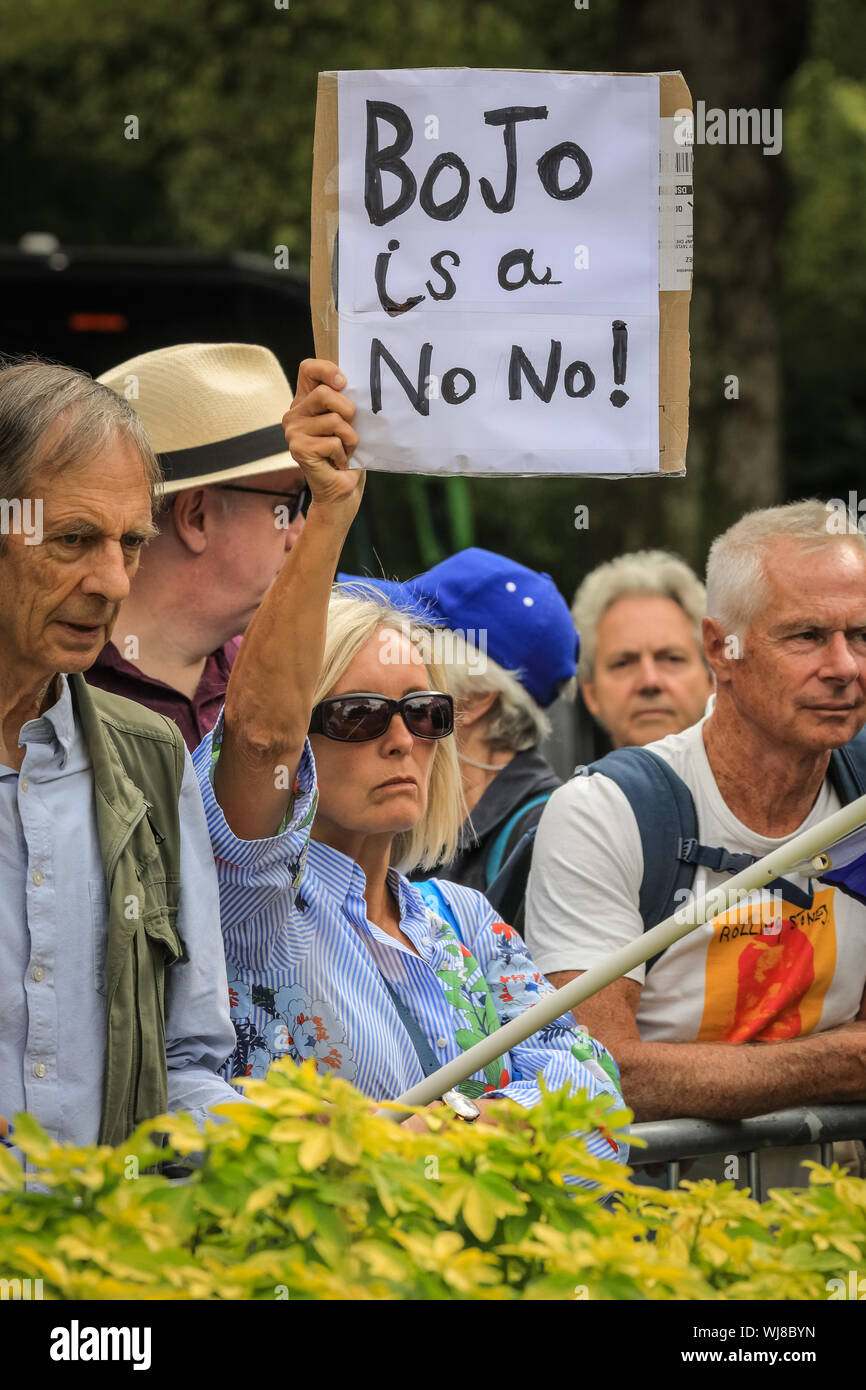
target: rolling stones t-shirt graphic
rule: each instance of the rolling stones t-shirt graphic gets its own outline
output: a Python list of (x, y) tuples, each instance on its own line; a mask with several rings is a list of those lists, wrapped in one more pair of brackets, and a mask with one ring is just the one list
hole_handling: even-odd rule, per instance
[(816, 891), (811, 908), (796, 907), (783, 900), (778, 917), (762, 913), (761, 904), (739, 907), (713, 920), (713, 937), (707, 944), (704, 1007), (698, 1040), (734, 1042), (777, 1041), (811, 1033), (817, 1028), (836, 968), (837, 948), (833, 888)]
[[(644, 1041), (774, 1042), (812, 1034), (855, 1020), (862, 1005), (866, 975), (866, 906), (839, 889), (816, 881), (805, 864), (791, 869), (775, 887), (740, 895), (738, 903), (669, 946), (650, 967), (639, 965), (625, 975), (642, 985), (637, 1014), (638, 1031)], [(644, 929), (637, 899), (645, 868), (640, 833), (625, 794), (608, 778), (602, 774), (576, 778), (555, 794), (545, 815), (548, 843), (562, 845), (562, 877), (555, 854), (544, 853), (544, 881), (530, 887), (526, 934), (541, 971), (585, 970), (607, 959), (611, 952), (641, 939)], [(701, 723), (650, 746), (685, 782), (694, 800), (700, 843), (762, 858), (839, 809), (839, 800), (827, 779), (803, 823), (781, 839), (764, 837), (740, 822), (722, 797), (708, 764)], [(694, 901), (729, 884), (731, 876), (699, 865), (690, 890)]]

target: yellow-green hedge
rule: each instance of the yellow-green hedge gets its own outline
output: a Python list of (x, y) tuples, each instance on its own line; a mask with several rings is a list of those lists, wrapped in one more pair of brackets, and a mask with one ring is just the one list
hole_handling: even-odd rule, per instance
[[(63, 1299), (755, 1299), (827, 1299), (827, 1281), (866, 1261), (866, 1182), (815, 1166), (808, 1192), (775, 1191), (762, 1206), (726, 1184), (698, 1183), (674, 1194), (629, 1185), (619, 1164), (594, 1159), (569, 1133), (605, 1123), (615, 1136), (629, 1117), (600, 1103), (548, 1094), (527, 1126), (525, 1113), (505, 1101), (497, 1128), (432, 1118), (429, 1134), (414, 1134), (372, 1115), (370, 1103), (349, 1086), (286, 1063), (247, 1088), (261, 1108), (230, 1104), (226, 1122), (211, 1124), (203, 1138), (189, 1117), (169, 1117), (159, 1123), (169, 1137), (169, 1150), (154, 1147), (151, 1123), (118, 1149), (58, 1147), (28, 1117), (20, 1117), (15, 1135), (49, 1193), (25, 1192), (20, 1165), (0, 1148), (0, 1270), (6, 1278), (42, 1279), (43, 1297)], [(204, 1162), (180, 1183), (146, 1170), (157, 1160), (204, 1151)], [(564, 1170), (600, 1185), (593, 1192), (563, 1185)]]

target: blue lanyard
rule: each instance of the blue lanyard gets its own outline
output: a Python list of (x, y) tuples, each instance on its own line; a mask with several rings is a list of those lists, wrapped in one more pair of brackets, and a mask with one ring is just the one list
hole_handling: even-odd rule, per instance
[(416, 1017), (399, 996), (393, 987), (380, 971), (381, 978), (391, 998), (400, 1019), (415, 1049), (425, 1077), (429, 1077), (433, 1073), (441, 1068), (442, 1063), (436, 1056), (426, 1038)]

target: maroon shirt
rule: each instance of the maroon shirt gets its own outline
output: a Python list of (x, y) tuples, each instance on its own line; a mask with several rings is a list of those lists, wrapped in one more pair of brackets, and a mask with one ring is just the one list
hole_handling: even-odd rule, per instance
[(157, 678), (149, 676), (123, 658), (112, 642), (106, 644), (92, 667), (84, 673), (88, 683), (109, 692), (130, 699), (170, 718), (177, 724), (190, 751), (194, 751), (205, 735), (213, 728), (224, 700), (230, 672), (242, 639), (236, 636), (208, 656), (198, 686), (192, 699)]

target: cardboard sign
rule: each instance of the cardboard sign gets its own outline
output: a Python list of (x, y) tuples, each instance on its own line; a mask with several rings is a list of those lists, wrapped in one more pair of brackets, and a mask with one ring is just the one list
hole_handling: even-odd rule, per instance
[(684, 471), (687, 425), (689, 288), (660, 289), (660, 284), (690, 284), (690, 270), (675, 247), (686, 245), (682, 227), (660, 238), (660, 134), (690, 99), (680, 76), (431, 70), (320, 74), (314, 164), (311, 294), (317, 354), (339, 361), (358, 409), (356, 467), (429, 473), (626, 475)]

